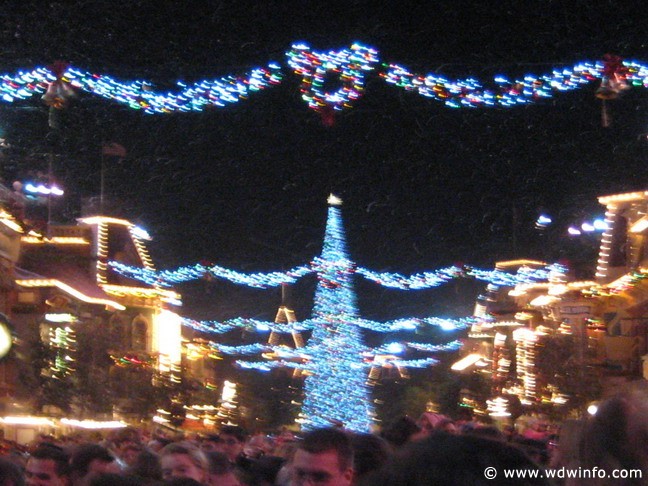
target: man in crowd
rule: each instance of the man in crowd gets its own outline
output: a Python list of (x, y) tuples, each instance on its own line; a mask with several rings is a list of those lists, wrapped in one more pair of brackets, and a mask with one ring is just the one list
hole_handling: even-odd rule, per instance
[(222, 442), (220, 436), (217, 434), (209, 434), (203, 438), (200, 442), (200, 448), (203, 452), (207, 453), (214, 452), (222, 452), (223, 447), (222, 446)]
[(348, 486), (352, 484), (354, 474), (353, 463), (353, 450), (351, 440), (345, 432), (339, 429), (331, 428), (322, 428), (313, 430), (305, 434), (302, 441), (300, 441), (291, 464), (291, 486), (300, 486), (306, 484), (315, 484), (321, 486)]
[(115, 459), (105, 447), (97, 444), (89, 443), (80, 445), (74, 448), (70, 460), (70, 473), (71, 481), (73, 486), (86, 486), (90, 482), (92, 478), (100, 474), (107, 473), (117, 473), (121, 472), (120, 468)]
[(236, 463), (237, 459), (242, 455), (243, 449), (247, 439), (247, 433), (241, 426), (226, 425), (221, 427), (219, 435), (220, 439), (220, 450), (227, 455), (228, 458), (231, 463)]
[(121, 429), (117, 429), (113, 435), (112, 440), (112, 446), (111, 451), (120, 467), (125, 468), (132, 465), (142, 448), (140, 432), (135, 427), (128, 427)]
[(26, 486), (69, 486), (70, 482), (69, 473), (69, 456), (60, 448), (54, 445), (42, 444), (35, 449), (31, 454), (27, 462), (25, 470)]

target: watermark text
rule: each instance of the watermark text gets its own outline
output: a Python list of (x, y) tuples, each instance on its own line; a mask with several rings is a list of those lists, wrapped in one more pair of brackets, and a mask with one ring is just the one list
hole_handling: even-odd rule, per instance
[(559, 479), (639, 479), (643, 478), (641, 469), (620, 469), (606, 470), (598, 467), (586, 468), (577, 467), (575, 468), (568, 468), (564, 467), (553, 469), (505, 469), (499, 470), (494, 467), (487, 467), (484, 471), (484, 477), (487, 479), (495, 479), (499, 476), (509, 479), (532, 479), (536, 478)]

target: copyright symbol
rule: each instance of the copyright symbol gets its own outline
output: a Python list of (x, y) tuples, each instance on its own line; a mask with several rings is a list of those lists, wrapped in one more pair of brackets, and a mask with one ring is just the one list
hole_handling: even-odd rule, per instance
[(492, 467), (487, 467), (484, 471), (484, 475), (486, 479), (492, 479), (496, 478), (497, 474), (497, 472), (496, 468)]

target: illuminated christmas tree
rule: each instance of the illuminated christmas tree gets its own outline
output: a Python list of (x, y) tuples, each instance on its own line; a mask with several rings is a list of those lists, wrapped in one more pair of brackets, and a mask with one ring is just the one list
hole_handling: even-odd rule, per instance
[(352, 282), (355, 266), (348, 256), (338, 200), (331, 197), (329, 201), (328, 220), (321, 256), (314, 261), (318, 279), (312, 318), (313, 332), (307, 346), (312, 359), (305, 364), (306, 370), (310, 372), (305, 381), (305, 398), (300, 418), (306, 427), (331, 425), (331, 420), (338, 420), (351, 430), (369, 430), (373, 412), (368, 391), (366, 387), (367, 371), (362, 362), (362, 353), (365, 349), (359, 327), (351, 321), (359, 317)]
[[(395, 355), (404, 353), (407, 347), (397, 342), (377, 349), (365, 346), (363, 342), (362, 327), (378, 331), (413, 329), (422, 322), (416, 319), (384, 324), (362, 319), (359, 315), (353, 281), (357, 269), (355, 263), (348, 256), (339, 199), (331, 195), (329, 199), (328, 215), (322, 253), (311, 262), (310, 270), (317, 274), (318, 280), (311, 319), (286, 327), (286, 323), (273, 327), (273, 332), (293, 332), (297, 329), (312, 329), (311, 337), (304, 347), (294, 348), (268, 345), (231, 347), (216, 345), (219, 350), (230, 353), (241, 353), (262, 352), (269, 362), (238, 361), (243, 368), (268, 370), (278, 366), (287, 366), (302, 370), (304, 376), (304, 399), (298, 420), (304, 429), (329, 426), (339, 424), (350, 430), (368, 432), (375, 416), (367, 383), (369, 369), (378, 366), (406, 367), (410, 366), (423, 367), (437, 362), (431, 358), (409, 361), (401, 360)], [(460, 345), (457, 340), (447, 345), (431, 346), (423, 351), (456, 350)], [(454, 323), (447, 328), (452, 330), (463, 327)]]

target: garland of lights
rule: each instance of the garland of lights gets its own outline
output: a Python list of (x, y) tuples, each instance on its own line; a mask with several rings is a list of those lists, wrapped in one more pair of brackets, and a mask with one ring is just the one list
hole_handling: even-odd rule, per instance
[[(330, 268), (331, 262), (322, 263), (320, 259), (314, 258), (310, 265), (302, 265), (285, 272), (256, 273), (246, 274), (215, 265), (208, 267), (201, 264), (170, 270), (156, 271), (152, 269), (131, 266), (111, 260), (109, 264), (118, 274), (152, 285), (170, 286), (194, 280), (213, 277), (225, 279), (233, 283), (261, 289), (269, 288), (296, 282), (299, 278), (314, 273), (318, 273), (324, 268)], [(352, 272), (362, 276), (382, 286), (402, 290), (422, 290), (437, 287), (453, 279), (460, 277), (469, 277), (502, 286), (514, 286), (520, 284), (546, 281), (551, 273), (557, 271), (564, 271), (560, 265), (555, 264), (539, 269), (522, 266), (514, 275), (500, 270), (484, 270), (469, 266), (462, 268), (454, 266), (408, 276), (396, 273), (384, 272), (380, 273), (361, 267), (355, 267), (355, 263), (348, 261), (340, 261), (336, 264), (339, 268), (354, 268)]]
[(271, 64), (264, 68), (255, 68), (245, 75), (239, 76), (228, 76), (211, 80), (205, 80), (191, 84), (177, 83), (180, 89), (174, 93), (168, 92), (164, 93), (154, 91), (151, 83), (139, 80), (128, 82), (119, 81), (109, 76), (92, 73), (69, 67), (59, 79), (50, 69), (38, 68), (28, 72), (20, 72), (12, 76), (7, 74), (0, 76), (0, 98), (6, 102), (26, 99), (37, 94), (45, 94), (53, 83), (64, 82), (66, 86), (87, 92), (148, 113), (194, 112), (201, 111), (208, 107), (223, 107), (247, 98), (252, 93), (280, 83), (283, 76), (278, 65)]
[[(365, 78), (365, 73), (374, 69), (374, 65), (378, 62), (377, 51), (356, 43), (348, 49), (326, 53), (321, 53), (313, 51), (305, 44), (294, 45), (291, 51), (287, 53), (289, 66), (293, 68), (294, 72), (303, 78), (301, 90), (302, 96), (312, 110), (319, 111), (326, 109), (341, 110), (345, 108), (350, 108), (352, 101), (358, 99), (364, 90)], [(326, 91), (325, 82), (332, 73), (342, 85), (335, 91)]]
[(405, 276), (393, 273), (378, 273), (362, 267), (357, 268), (356, 273), (385, 287), (396, 288), (402, 290), (415, 290), (426, 289), (438, 286), (461, 275), (462, 270), (459, 267), (454, 266), (430, 272), (426, 272), (409, 276)]
[(497, 269), (486, 271), (470, 267), (466, 269), (466, 275), (498, 286), (514, 286), (522, 284), (529, 284), (549, 280), (550, 277), (557, 274), (563, 274), (567, 271), (563, 265), (557, 264), (553, 264), (544, 268), (536, 269), (525, 266), (520, 267), (518, 271), (514, 274), (508, 273)]
[(237, 361), (237, 365), (244, 369), (259, 371), (268, 372), (274, 369), (281, 368), (303, 369), (304, 367), (299, 363), (289, 361), (285, 361), (277, 360), (278, 361), (263, 362)]
[[(315, 319), (308, 319), (303, 321), (291, 323), (278, 323), (238, 317), (221, 322), (217, 321), (198, 321), (187, 318), (182, 318), (182, 324), (195, 330), (212, 334), (221, 334), (229, 332), (235, 329), (243, 329), (256, 332), (275, 332), (287, 334), (311, 330), (323, 323)], [(404, 331), (412, 331), (424, 326), (437, 327), (445, 331), (453, 331), (469, 328), (479, 320), (484, 320), (471, 317), (455, 319), (431, 317), (425, 318), (404, 318), (381, 322), (358, 318), (349, 317), (348, 322), (358, 327), (381, 333)]]
[[(572, 91), (594, 80), (603, 78), (605, 71), (605, 63), (582, 62), (570, 67), (555, 69), (549, 74), (538, 76), (528, 74), (519, 79), (511, 80), (503, 76), (494, 77), (494, 89), (484, 88), (482, 83), (472, 78), (453, 80), (430, 74), (426, 75), (412, 74), (405, 68), (395, 64), (389, 64), (381, 76), (389, 83), (409, 91), (413, 91), (427, 98), (441, 101), (451, 108), (470, 107), (510, 107), (532, 103), (540, 99), (552, 97), (555, 92)], [(624, 64), (627, 69), (626, 80), (637, 86), (648, 87), (648, 66), (633, 62), (629, 62)]]
[(241, 318), (239, 317), (222, 322), (212, 321), (197, 321), (186, 318), (183, 319), (182, 324), (198, 331), (214, 334), (220, 334), (228, 332), (236, 328), (250, 330), (255, 330), (261, 332), (271, 329), (274, 323), (252, 319)]
[[(570, 67), (553, 68), (549, 74), (541, 75), (527, 74), (514, 80), (498, 75), (491, 81), (483, 82), (473, 78), (451, 80), (435, 74), (417, 74), (398, 64), (380, 61), (377, 50), (355, 42), (351, 47), (337, 51), (321, 52), (314, 51), (304, 44), (295, 44), (286, 54), (288, 65), (301, 80), (301, 94), (308, 107), (326, 116), (332, 112), (347, 109), (363, 95), (367, 74), (374, 70), (387, 83), (426, 98), (442, 102), (448, 107), (461, 108), (514, 107), (549, 98), (560, 92), (575, 90), (597, 79), (602, 80), (596, 96), (602, 99), (612, 99), (631, 86), (648, 88), (648, 66), (634, 61), (623, 61), (615, 56), (606, 55), (602, 61), (578, 63)], [(188, 84), (177, 81), (178, 90), (174, 92), (156, 91), (151, 83), (143, 80), (120, 81), (110, 76), (86, 71), (57, 62), (49, 68), (39, 67), (29, 71), (0, 75), (0, 100), (11, 103), (40, 94), (47, 104), (57, 109), (64, 108), (76, 89), (149, 113), (199, 112), (209, 108), (220, 108), (246, 99), (253, 93), (281, 83), (284, 77), (282, 67), (276, 63), (255, 68), (240, 76), (232, 75)], [(336, 88), (326, 88), (330, 79), (336, 84)]]

